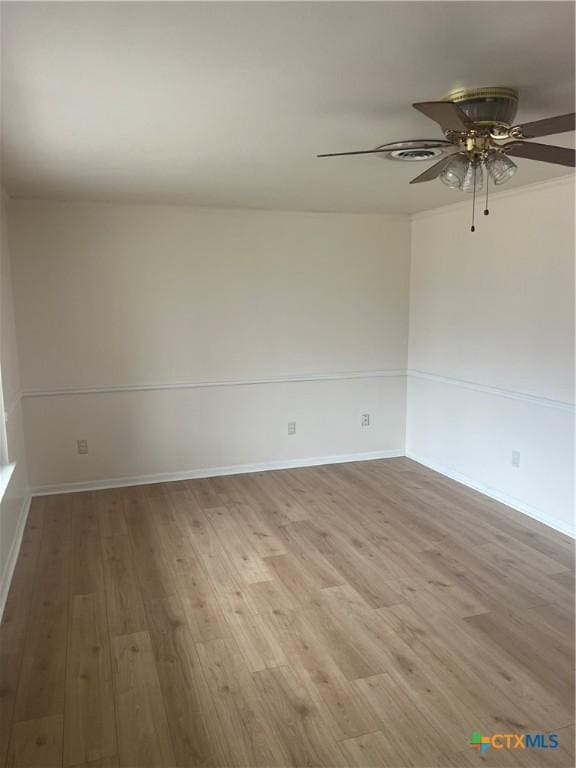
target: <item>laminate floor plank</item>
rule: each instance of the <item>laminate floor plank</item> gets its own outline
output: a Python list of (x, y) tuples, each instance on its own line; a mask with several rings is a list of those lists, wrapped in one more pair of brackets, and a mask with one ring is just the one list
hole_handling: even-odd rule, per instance
[(216, 720), (222, 733), (221, 747), (225, 753), (221, 764), (228, 765), (257, 766), (264, 768), (282, 764), (283, 755), (267, 720), (267, 715), (257, 694), (251, 674), (236, 641), (222, 639), (198, 644), (197, 648), (202, 669), (214, 702)]
[(349, 680), (370, 676), (381, 672), (385, 667), (385, 661), (374, 647), (374, 642), (363, 641), (359, 647), (356, 641), (360, 633), (351, 633), (348, 618), (342, 621), (342, 613), (334, 617), (330, 610), (320, 604), (302, 611), (302, 615), (314, 633), (315, 641), (332, 659), (345, 677)]
[(309, 519), (310, 511), (303, 506), (292, 494), (286, 492), (286, 489), (280, 484), (278, 479), (274, 472), (262, 473), (262, 477), (258, 479), (258, 483), (259, 493), (272, 502), (288, 522), (295, 522)]
[(107, 622), (105, 596), (103, 592), (75, 595), (71, 600), (69, 624), (64, 729), (64, 766), (72, 766), (84, 762), (113, 757), (117, 752), (116, 727), (113, 709), (110, 705), (113, 695), (110, 641)]
[(232, 476), (230, 480), (234, 487), (232, 493), (235, 493), (235, 498), (239, 498), (251, 506), (256, 506), (270, 524), (280, 528), (291, 522), (291, 519), (285, 514), (277, 503), (271, 499), (261, 486), (259, 477), (260, 473), (237, 476)]
[(59, 768), (62, 764), (62, 743), (63, 721), (62, 714), (15, 723), (13, 730), (7, 764), (8, 768)]
[(119, 768), (119, 761), (117, 756), (114, 756), (110, 758), (104, 758), (79, 765), (73, 768)]
[(105, 537), (101, 540), (104, 579), (110, 636), (129, 634), (143, 631), (147, 628), (142, 599), (138, 581), (131, 542), (129, 536), (121, 534)]
[(149, 499), (142, 495), (144, 490), (140, 487), (133, 490), (133, 496), (125, 508), (124, 515), (128, 528), (133, 560), (141, 592), (148, 597), (166, 597), (175, 593), (176, 587), (172, 572), (164, 560), (164, 553), (159, 543), (155, 521), (150, 508)]
[[(556, 633), (547, 632), (540, 623), (528, 622), (519, 614), (513, 611), (487, 613), (464, 620), (485, 635), (487, 641), (495, 644), (522, 666), (530, 670), (531, 674), (547, 688), (551, 687), (568, 707), (574, 700), (574, 657), (570, 650), (570, 636), (563, 637)], [(570, 675), (565, 673), (570, 669)]]
[(355, 685), (362, 693), (380, 717), (380, 727), (400, 754), (408, 755), (418, 764), (422, 765), (433, 756), (441, 754), (445, 743), (444, 734), (438, 730), (428, 717), (426, 712), (419, 708), (407, 694), (405, 688), (397, 685), (387, 673), (355, 681)]
[(109, 537), (127, 535), (128, 531), (124, 515), (124, 509), (127, 502), (126, 496), (123, 488), (114, 488), (112, 489), (106, 489), (93, 494), (93, 501), (98, 519), (100, 533), (102, 537)]
[(228, 556), (243, 580), (248, 583), (270, 580), (272, 576), (265, 562), (258, 554), (244, 529), (227, 507), (210, 507), (205, 510), (208, 519), (215, 530)]
[(24, 653), (20, 674), (14, 716), (15, 722), (42, 718), (63, 714), (64, 704), (71, 550), (71, 530), (70, 521), (71, 495), (50, 496), (46, 502), (40, 549), (36, 570), (36, 576), (30, 616), (24, 644)]
[[(420, 616), (409, 606), (394, 606), (389, 609), (380, 609), (379, 614), (386, 612), (385, 619), (390, 621), (396, 633), (427, 666), (439, 687), (450, 691), (455, 700), (463, 702), (466, 708), (474, 712), (478, 723), (487, 732), (503, 728), (520, 730), (550, 728), (558, 723), (565, 724), (574, 720), (574, 707), (561, 699), (556, 688), (542, 686), (536, 675), (530, 674), (509, 655), (492, 643), (487, 643), (478, 632), (470, 632), (465, 621), (452, 621), (449, 616)], [(567, 667), (567, 679), (571, 678)]]
[(316, 590), (344, 584), (344, 578), (339, 572), (308, 539), (298, 523), (285, 525), (279, 534), (287, 551), (287, 555), (283, 561), (281, 556), (266, 559), (266, 562), (274, 568), (278, 575), (279, 569), (275, 566), (284, 562), (291, 564), (287, 567), (294, 573), (292, 579), (286, 574), (287, 582), (292, 581), (293, 592), (295, 597), (300, 596), (299, 602), (306, 603)]
[(385, 767), (396, 768), (414, 765), (411, 761), (411, 749), (406, 749), (387, 738), (382, 731), (375, 731), (360, 736), (342, 741), (341, 745), (348, 759), (348, 765), (352, 768), (381, 768)]
[(358, 736), (377, 729), (379, 724), (374, 712), (363, 697), (344, 675), (335, 662), (316, 641), (313, 630), (304, 617), (298, 613), (293, 613), (281, 637), (283, 646), (292, 665), (300, 666), (312, 685), (316, 687), (325, 707), (330, 713), (336, 725), (337, 731), (336, 739), (341, 740)]
[[(199, 506), (193, 493), (188, 488), (171, 492), (170, 499), (175, 519), (191, 542), (196, 553), (209, 555), (218, 548), (219, 540), (214, 530), (208, 521), (205, 514)], [(180, 488), (182, 484), (173, 484)]]
[(283, 544), (278, 532), (275, 531), (273, 526), (265, 522), (264, 516), (258, 509), (243, 503), (232, 505), (231, 511), (235, 518), (241, 526), (244, 532), (258, 556), (262, 558), (285, 554), (286, 550)]
[(88, 492), (71, 495), (71, 547), (70, 570), (70, 595), (89, 594), (103, 591), (102, 557), (99, 544), (100, 538), (99, 518), (94, 506), (92, 493)]
[(220, 727), (213, 701), (202, 670), (189, 620), (184, 606), (178, 596), (159, 598), (145, 602), (150, 629), (150, 634), (155, 662), (173, 747), (175, 765), (184, 767), (193, 766), (216, 766), (224, 764), (223, 734)]
[(145, 632), (130, 634), (112, 638), (112, 652), (114, 664), (115, 710), (117, 720), (120, 766), (127, 768), (150, 766), (157, 768), (166, 768), (175, 764), (164, 701), (160, 687), (149, 634)]
[(304, 686), (296, 670), (289, 666), (275, 669), (267, 669), (254, 674), (256, 688), (266, 710), (278, 742), (284, 749), (284, 766), (346, 766), (346, 759), (337, 742), (333, 740), (330, 730), (316, 704)]
[(341, 576), (344, 583), (352, 585), (366, 600), (372, 608), (376, 608), (401, 602), (402, 598), (387, 581), (386, 567), (381, 568), (369, 557), (364, 554), (363, 547), (369, 548), (368, 544), (362, 543), (359, 539), (355, 539), (353, 544), (348, 542), (328, 525), (306, 522), (301, 524), (304, 534), (311, 544), (316, 548)]
[(254, 610), (251, 602), (241, 590), (225, 594), (222, 599), (223, 611), (233, 636), (236, 640), (244, 656), (249, 669), (253, 672), (270, 668), (286, 665), (288, 661), (266, 615), (261, 614)]
[(0, 765), (4, 764), (8, 748), (20, 673), (29, 621), (30, 611), (34, 595), (36, 570), (42, 535), (43, 514), (45, 503), (45, 499), (33, 499), (24, 531), (18, 560), (15, 567), (10, 590), (5, 603), (0, 632)]

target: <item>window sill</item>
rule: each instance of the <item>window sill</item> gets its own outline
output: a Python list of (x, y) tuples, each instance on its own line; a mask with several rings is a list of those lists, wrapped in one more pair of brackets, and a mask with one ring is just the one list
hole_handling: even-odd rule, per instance
[(16, 465), (14, 462), (10, 464), (0, 466), (0, 502), (1, 502), (7, 489), (10, 480)]

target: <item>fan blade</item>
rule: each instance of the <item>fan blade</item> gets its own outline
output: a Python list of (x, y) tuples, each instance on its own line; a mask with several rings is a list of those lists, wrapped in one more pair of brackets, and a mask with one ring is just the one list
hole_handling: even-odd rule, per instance
[(548, 145), (537, 143), (519, 141), (506, 144), (503, 147), (504, 152), (508, 155), (566, 166), (575, 167), (576, 151), (573, 149)]
[(336, 153), (320, 154), (317, 155), (318, 158), (329, 157), (343, 156), (352, 155), (358, 155), (369, 154), (382, 153), (394, 151), (393, 149), (374, 149), (370, 150), (353, 151)]
[(419, 183), (432, 180), (438, 177), (453, 158), (456, 155), (453, 153), (441, 159), (441, 160), (430, 167), (424, 172), (410, 181), (410, 184)]
[(397, 151), (404, 149), (423, 149), (452, 147), (454, 143), (441, 139), (412, 139), (387, 143), (379, 148), (368, 150), (323, 154), (316, 155), (319, 157), (330, 157), (351, 155), (372, 154), (376, 154)]
[(548, 118), (527, 123), (517, 126), (521, 130), (522, 134), (525, 138), (533, 138), (573, 131), (575, 130), (575, 113), (570, 113), (564, 115)]
[(457, 104), (447, 101), (433, 101), (429, 102), (414, 103), (412, 106), (425, 115), (441, 125), (442, 129), (447, 129), (455, 131), (463, 132), (467, 130), (471, 123), (466, 114), (459, 108)]

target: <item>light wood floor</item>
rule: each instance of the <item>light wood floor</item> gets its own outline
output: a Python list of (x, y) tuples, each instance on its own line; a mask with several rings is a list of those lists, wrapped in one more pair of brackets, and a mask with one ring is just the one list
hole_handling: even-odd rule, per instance
[[(131, 766), (356, 766), (467, 768), (471, 766), (573, 766), (573, 548), (570, 539), (406, 459), (387, 460), (38, 498), (33, 502), (0, 633), (0, 762), (12, 766)], [(559, 749), (479, 752), (466, 744), (472, 733), (557, 732)]]

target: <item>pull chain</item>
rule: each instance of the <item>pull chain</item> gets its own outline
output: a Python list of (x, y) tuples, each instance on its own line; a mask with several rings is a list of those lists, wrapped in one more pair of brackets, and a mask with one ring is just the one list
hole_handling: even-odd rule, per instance
[(489, 179), (489, 174), (487, 171), (486, 176), (486, 196), (484, 214), (485, 216), (489, 215), (488, 202)]
[(473, 171), (473, 199), (472, 216), (471, 233), (475, 232), (475, 227), (474, 223), (475, 211), (476, 187), (476, 170), (477, 166), (474, 164)]

